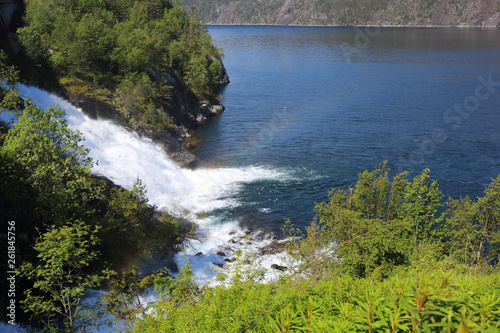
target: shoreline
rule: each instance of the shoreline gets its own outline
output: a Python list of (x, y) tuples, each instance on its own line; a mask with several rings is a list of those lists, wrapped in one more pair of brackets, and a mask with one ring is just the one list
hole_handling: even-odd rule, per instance
[(425, 29), (430, 28), (457, 28), (461, 29), (466, 28), (483, 29), (500, 29), (500, 26), (496, 26), (462, 25), (371, 25), (367, 24), (359, 25), (299, 25), (291, 24), (287, 25), (275, 24), (266, 24), (244, 23), (237, 24), (221, 23), (204, 23), (207, 27), (214, 26), (223, 26), (228, 27), (232, 26), (239, 27), (237, 26), (248, 27), (254, 26), (257, 27), (302, 27), (325, 28), (421, 28)]

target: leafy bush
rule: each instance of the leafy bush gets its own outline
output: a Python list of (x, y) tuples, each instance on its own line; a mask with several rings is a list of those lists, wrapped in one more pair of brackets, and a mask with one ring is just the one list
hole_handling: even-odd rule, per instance
[(461, 330), (494, 331), (500, 329), (500, 281), (498, 273), (491, 275), (470, 276), (443, 272), (422, 272), (410, 271), (379, 282), (368, 279), (358, 279), (344, 276), (321, 280), (311, 285), (307, 280), (283, 281), (270, 284), (249, 283), (244, 289), (238, 286), (207, 289), (200, 300), (193, 302), (186, 302), (176, 307), (160, 307), (150, 315), (136, 320), (133, 332), (290, 332), (294, 331), (339, 332), (457, 331)]

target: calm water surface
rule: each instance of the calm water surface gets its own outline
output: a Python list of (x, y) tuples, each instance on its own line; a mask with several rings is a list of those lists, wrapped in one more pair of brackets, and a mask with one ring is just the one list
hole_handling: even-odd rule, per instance
[[(210, 26), (209, 30), (216, 45), (224, 49), (224, 62), (232, 82), (222, 91), (226, 112), (201, 129), (198, 134), (202, 141), (195, 154), (217, 166), (239, 167), (255, 165), (283, 172), (281, 180), (260, 181), (243, 184), (238, 194), (240, 205), (217, 213), (220, 219), (238, 219), (247, 226), (278, 229), (285, 217), (300, 225), (309, 224), (314, 214), (314, 203), (326, 200), (330, 188), (354, 185), (358, 173), (387, 160), (393, 174), (409, 169), (411, 178), (427, 167), (445, 195), (457, 198), (461, 195), (479, 196), (491, 179), (500, 174), (500, 29), (399, 28), (373, 29), (297, 27)], [(492, 85), (485, 86), (479, 78), (492, 81)]]

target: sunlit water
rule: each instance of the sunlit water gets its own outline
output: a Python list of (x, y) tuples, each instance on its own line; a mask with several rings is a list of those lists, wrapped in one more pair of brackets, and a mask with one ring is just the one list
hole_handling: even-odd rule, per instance
[[(199, 225), (197, 240), (175, 259), (178, 265), (190, 260), (199, 283), (214, 282), (218, 266), (224, 259), (215, 253), (225, 250), (229, 240), (243, 235), (245, 229), (272, 231), (278, 233), (284, 218), (291, 218), (294, 223), (304, 227), (314, 216), (314, 203), (326, 200), (330, 188), (355, 184), (358, 173), (386, 160), (395, 173), (409, 168), (412, 177), (427, 166), (447, 196), (480, 195), (487, 184), (500, 173), (500, 31), (495, 29), (377, 29), (210, 26), (209, 30), (216, 44), (224, 49), (224, 61), (232, 81), (222, 92), (226, 111), (198, 131), (201, 142), (194, 153), (214, 167), (195, 170), (180, 169), (150, 140), (138, 137), (134, 132), (108, 122), (89, 119), (69, 103), (36, 88), (21, 87), (21, 91), (43, 108), (57, 104), (65, 109), (70, 127), (83, 133), (92, 156), (98, 163), (93, 169), (94, 173), (106, 176), (119, 185), (130, 188), (138, 176), (146, 186), (150, 202), (175, 215), (189, 218)], [(252, 252), (271, 241), (267, 236), (247, 246)], [(283, 259), (264, 257), (264, 267)], [(147, 268), (155, 269), (162, 266), (159, 258)], [(482, 83), (480, 77), (493, 82), (489, 85)], [(232, 244), (233, 251), (245, 245)], [(277, 274), (270, 269), (269, 277)]]
[[(237, 196), (245, 203), (226, 213), (227, 219), (242, 218), (245, 226), (278, 230), (285, 216), (298, 225), (309, 224), (314, 214), (314, 204), (326, 200), (328, 191), (334, 187), (346, 187), (354, 184), (358, 173), (386, 160), (394, 173), (410, 169), (410, 178), (428, 167), (446, 196), (480, 196), (483, 190), (500, 172), (500, 29), (404, 28), (368, 29), (362, 28), (210, 26), (209, 30), (215, 43), (224, 49), (224, 61), (232, 82), (222, 91), (226, 112), (199, 131), (202, 142), (197, 152), (200, 157), (215, 161), (226, 167), (244, 167), (251, 165), (288, 170), (293, 177), (281, 182), (257, 181), (244, 184)], [(490, 74), (495, 86), (485, 87), (478, 77), (488, 80)]]

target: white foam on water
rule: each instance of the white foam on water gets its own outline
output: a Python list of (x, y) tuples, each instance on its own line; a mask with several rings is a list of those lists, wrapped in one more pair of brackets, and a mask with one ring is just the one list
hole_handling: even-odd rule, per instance
[[(86, 140), (82, 144), (91, 150), (90, 155), (97, 163), (92, 169), (93, 173), (107, 177), (116, 184), (131, 189), (138, 176), (146, 187), (148, 197), (151, 203), (177, 216), (185, 217), (198, 224), (196, 239), (190, 241), (192, 246), (187, 247), (184, 252), (177, 254), (174, 259), (180, 268), (189, 260), (192, 266), (196, 281), (201, 284), (216, 284), (215, 279), (220, 268), (216, 264), (225, 264), (222, 257), (216, 254), (220, 251), (228, 251), (227, 257), (234, 256), (234, 252), (241, 251), (258, 253), (258, 248), (269, 244), (270, 238), (250, 244), (232, 244), (231, 254), (227, 246), (230, 239), (243, 236), (244, 231), (236, 220), (222, 222), (220, 217), (209, 213), (221, 209), (231, 209), (242, 204), (238, 199), (238, 193), (244, 184), (265, 180), (280, 181), (290, 180), (291, 174), (285, 170), (278, 170), (263, 166), (252, 166), (237, 168), (220, 168), (189, 170), (180, 168), (154, 143), (149, 139), (140, 137), (133, 131), (104, 120), (94, 120), (84, 115), (82, 111), (61, 98), (40, 89), (21, 85), (20, 92), (30, 97), (35, 104), (45, 109), (57, 104), (66, 111), (66, 119), (70, 128), (81, 132)], [(272, 278), (278, 274), (269, 268), (271, 264), (280, 262), (284, 254), (273, 256), (263, 256), (261, 262), (264, 268), (269, 269), (268, 277)], [(100, 296), (98, 292), (87, 300), (96, 302)], [(150, 295), (146, 297), (148, 302), (154, 301), (155, 297)], [(103, 327), (95, 332), (106, 332), (107, 328)]]
[(36, 104), (43, 108), (58, 104), (62, 109), (66, 110), (66, 119), (70, 128), (81, 132), (85, 138), (84, 146), (91, 149), (90, 156), (99, 163), (93, 167), (92, 172), (107, 177), (120, 186), (130, 188), (139, 176), (147, 189), (147, 195), (151, 203), (174, 214), (194, 218), (197, 214), (205, 213), (222, 208), (235, 207), (241, 204), (234, 198), (243, 184), (261, 180), (278, 180), (287, 177), (287, 172), (259, 166), (252, 166), (240, 168), (224, 168), (189, 170), (180, 168), (154, 143), (149, 139), (139, 137), (135, 132), (107, 121), (90, 119), (79, 110), (68, 102), (37, 88), (21, 86), (21, 92), (31, 97)]
[[(70, 128), (81, 132), (85, 138), (83, 145), (90, 149), (90, 155), (97, 163), (92, 169), (93, 173), (105, 176), (120, 186), (131, 188), (139, 176), (147, 190), (147, 196), (152, 203), (176, 216), (186, 217), (199, 225), (197, 240), (192, 240), (193, 247), (186, 248), (186, 254), (177, 254), (176, 259), (178, 265), (183, 266), (186, 257), (191, 259), (196, 280), (201, 283), (212, 282), (216, 275), (213, 271), (214, 262), (222, 263), (216, 254), (232, 237), (229, 232), (244, 233), (236, 221), (222, 223), (217, 216), (199, 217), (219, 209), (229, 209), (239, 206), (238, 193), (244, 184), (265, 180), (280, 181), (291, 180), (290, 172), (262, 166), (252, 166), (237, 168), (220, 168), (189, 170), (180, 168), (154, 143), (149, 139), (139, 137), (135, 132), (107, 121), (90, 119), (79, 110), (68, 102), (52, 94), (34, 87), (20, 86), (20, 92), (30, 97), (36, 105), (45, 108), (58, 105), (66, 111), (66, 119)], [(196, 257), (194, 251), (202, 252), (203, 256)]]

